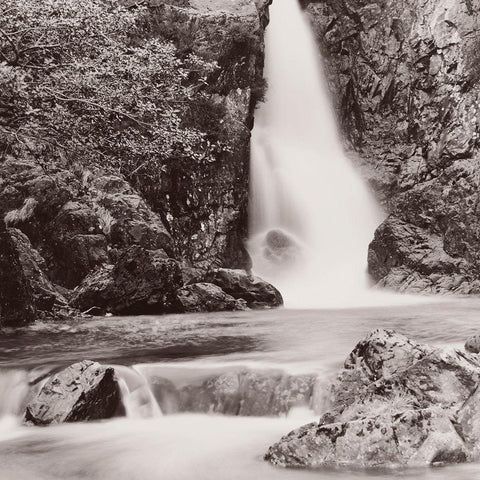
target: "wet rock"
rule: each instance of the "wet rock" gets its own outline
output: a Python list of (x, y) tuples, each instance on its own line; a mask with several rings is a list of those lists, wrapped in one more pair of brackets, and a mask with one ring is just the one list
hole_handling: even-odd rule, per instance
[(225, 269), (215, 269), (208, 272), (203, 279), (203, 282), (212, 283), (218, 286), (228, 294), (237, 299), (241, 299), (245, 300), (249, 308), (255, 308), (276, 307), (283, 304), (283, 300), (279, 291), (269, 283), (257, 277), (247, 274), (244, 270)]
[(26, 408), (24, 423), (42, 426), (67, 422), (74, 422), (107, 419), (113, 417), (121, 403), (119, 388), (115, 377), (113, 368), (107, 368), (95, 362), (86, 360), (75, 364), (53, 375), (40, 390), (34, 399), (30, 401)]
[(242, 371), (232, 371), (208, 378), (199, 385), (189, 385), (180, 390), (180, 410), (192, 412), (212, 412), (230, 415), (249, 416), (276, 416), (288, 413), (291, 408), (298, 406), (313, 406), (313, 397), (316, 375), (289, 375), (279, 371), (266, 371), (244, 370)]
[(380, 329), (372, 332), (355, 347), (330, 390), (329, 411), (322, 416), (319, 423), (306, 426), (289, 434), (269, 450), (266, 458), (277, 465), (311, 467), (350, 464), (364, 467), (383, 465), (411, 465), (460, 462), (475, 458), (474, 441), (480, 429), (476, 408), (477, 391), (480, 380), (480, 362), (477, 356), (449, 348), (435, 347), (415, 342), (391, 330)]
[(67, 306), (67, 301), (45, 274), (46, 268), (45, 261), (41, 255), (32, 246), (27, 236), (17, 229), (11, 228), (8, 232), (15, 248), (25, 278), (29, 285), (33, 296), (36, 309), (42, 312), (51, 312), (55, 305), (62, 306)]
[(267, 233), (264, 242), (264, 248), (263, 253), (264, 257), (274, 264), (287, 265), (298, 260), (302, 253), (300, 248), (296, 241), (290, 236), (281, 230), (272, 230)]
[(472, 336), (468, 338), (465, 344), (465, 349), (469, 352), (477, 354), (480, 353), (480, 335), (477, 334)]
[(174, 293), (182, 284), (181, 270), (177, 262), (167, 256), (163, 250), (147, 250), (137, 246), (132, 246), (121, 254), (116, 264), (103, 267), (88, 276), (74, 291), (71, 300), (71, 304), (82, 311), (86, 311), (93, 308), (102, 312), (110, 312), (118, 314), (135, 314), (162, 313), (170, 309)]
[(208, 283), (194, 283), (183, 287), (176, 291), (175, 296), (175, 310), (182, 312), (206, 312), (223, 311), (242, 310), (246, 309), (246, 303), (243, 299), (238, 300), (224, 292), (221, 288), (216, 285)]
[(311, 424), (291, 432), (268, 450), (265, 459), (278, 466), (312, 468), (326, 466), (348, 465), (357, 467), (398, 466), (422, 466), (445, 463), (455, 463), (467, 461), (469, 453), (464, 443), (446, 414), (437, 408), (436, 409), (410, 410), (392, 415), (383, 415), (342, 423), (333, 423), (325, 425)]

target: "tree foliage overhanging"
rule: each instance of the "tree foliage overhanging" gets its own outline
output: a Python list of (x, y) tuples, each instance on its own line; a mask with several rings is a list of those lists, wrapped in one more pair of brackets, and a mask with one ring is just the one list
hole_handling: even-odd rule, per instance
[(144, 176), (153, 181), (168, 161), (197, 161), (206, 160), (227, 147), (187, 119), (192, 117), (192, 109), (208, 108), (208, 96), (202, 92), (208, 77), (217, 67), (192, 54), (179, 57), (173, 44), (158, 38), (146, 38), (142, 29), (149, 11), (142, 7), (128, 9), (117, 4), (94, 0), (0, 0), (0, 155), (29, 155), (44, 163), (53, 162), (65, 164), (96, 165), (118, 171), (129, 177)]

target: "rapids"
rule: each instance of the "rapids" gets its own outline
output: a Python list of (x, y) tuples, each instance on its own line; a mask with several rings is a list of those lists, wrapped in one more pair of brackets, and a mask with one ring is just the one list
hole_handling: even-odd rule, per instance
[[(394, 479), (445, 480), (453, 477), (463, 480), (470, 480), (480, 475), (480, 466), (476, 464), (415, 470), (367, 471), (326, 470), (319, 472), (276, 469), (261, 459), (269, 445), (295, 427), (318, 418), (322, 410), (322, 392), (355, 344), (370, 330), (380, 327), (393, 328), (419, 341), (460, 346), (469, 335), (476, 333), (480, 301), (471, 299), (445, 300), (441, 303), (433, 302), (411, 306), (364, 308), (337, 310), (276, 310), (270, 311), (112, 318), (101, 318), (64, 324), (40, 323), (17, 331), (5, 329), (0, 337), (0, 478), (4, 480), (150, 480), (158, 479), (239, 480), (255, 479), (270, 480), (298, 480), (313, 478), (352, 480)], [(160, 404), (165, 405), (165, 396), (155, 383), (155, 378), (162, 378), (178, 387), (200, 384), (208, 376), (240, 369), (267, 372), (284, 371), (290, 375), (313, 374), (319, 378), (318, 408), (298, 407), (281, 416), (244, 417), (205, 413), (161, 411)], [(42, 428), (19, 426), (30, 382), (41, 385), (47, 373), (86, 357), (115, 367), (123, 385), (123, 396), (128, 416), (98, 423), (72, 424)]]

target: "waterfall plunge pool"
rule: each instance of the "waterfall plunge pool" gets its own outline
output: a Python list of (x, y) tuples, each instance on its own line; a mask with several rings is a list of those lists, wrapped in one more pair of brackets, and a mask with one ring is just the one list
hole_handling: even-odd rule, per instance
[(319, 478), (345, 480), (406, 478), (427, 480), (456, 478), (470, 480), (480, 474), (480, 465), (470, 464), (444, 468), (380, 471), (324, 470), (312, 472), (274, 468), (261, 459), (267, 447), (294, 428), (318, 418), (318, 413), (298, 407), (282, 417), (246, 417), (211, 414), (181, 413), (159, 416), (151, 409), (140, 419), (134, 415), (98, 423), (70, 424), (51, 427), (22, 427), (18, 425), (25, 391), (22, 387), (31, 372), (65, 366), (77, 360), (87, 358), (142, 373), (146, 379), (151, 368), (178, 384), (213, 373), (243, 367), (262, 370), (279, 369), (293, 374), (314, 373), (328, 383), (357, 342), (371, 330), (378, 327), (392, 328), (422, 342), (460, 346), (469, 335), (476, 333), (480, 300), (468, 299), (453, 299), (420, 305), (332, 310), (278, 310), (213, 314), (171, 315), (156, 317), (99, 318), (66, 324), (41, 323), (16, 331), (3, 331), (0, 340), (0, 455), (2, 480), (123, 480), (186, 479), (211, 480), (284, 479), (295, 480)]

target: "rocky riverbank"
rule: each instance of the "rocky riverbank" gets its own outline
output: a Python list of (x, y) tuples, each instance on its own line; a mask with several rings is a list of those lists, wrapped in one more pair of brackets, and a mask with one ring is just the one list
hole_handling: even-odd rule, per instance
[[(480, 356), (458, 349), (438, 347), (418, 343), (390, 330), (375, 330), (359, 343), (345, 361), (343, 369), (331, 387), (328, 412), (323, 414), (318, 423), (309, 424), (291, 432), (270, 448), (265, 457), (272, 464), (285, 467), (312, 468), (331, 466), (378, 467), (383, 466), (419, 466), (454, 463), (477, 460), (479, 455), (480, 427), (479, 402)], [(472, 350), (473, 340), (468, 340), (467, 349)]]

